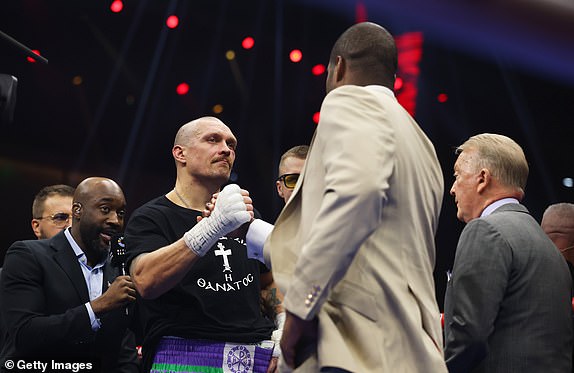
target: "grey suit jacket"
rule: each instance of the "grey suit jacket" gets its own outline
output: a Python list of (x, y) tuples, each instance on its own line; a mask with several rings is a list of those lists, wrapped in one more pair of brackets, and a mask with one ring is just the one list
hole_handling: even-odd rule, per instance
[(490, 373), (535, 372), (571, 372), (572, 356), (572, 324), (571, 279), (565, 260), (524, 206), (517, 204), (507, 204), (500, 207), (487, 217), (474, 219), (467, 224), (460, 237), (451, 278), (447, 285), (445, 300), (445, 318), (446, 360), (450, 372), (486, 372)]
[(318, 366), (333, 366), (356, 372), (446, 372), (443, 358), (439, 311), (435, 298), (433, 272), (435, 257), (434, 239), (443, 193), (443, 176), (433, 146), (421, 129), (390, 93), (378, 86), (363, 87), (347, 85), (333, 90), (326, 96), (321, 109), (321, 118), (301, 176), (292, 196), (284, 208), (265, 246), (270, 255), (276, 282), (286, 294), (284, 306), (303, 319), (318, 318), (319, 334), (316, 354), (304, 364), (308, 371), (319, 371)]

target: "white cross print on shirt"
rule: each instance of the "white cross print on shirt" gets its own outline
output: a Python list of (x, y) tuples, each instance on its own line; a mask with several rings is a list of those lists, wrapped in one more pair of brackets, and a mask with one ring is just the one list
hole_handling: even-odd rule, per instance
[(214, 251), (215, 255), (218, 256), (223, 256), (223, 265), (224, 267), (223, 272), (227, 271), (232, 272), (231, 268), (229, 264), (228, 256), (233, 254), (232, 253), (231, 249), (224, 250), (225, 246), (221, 243), (217, 244), (218, 249)]

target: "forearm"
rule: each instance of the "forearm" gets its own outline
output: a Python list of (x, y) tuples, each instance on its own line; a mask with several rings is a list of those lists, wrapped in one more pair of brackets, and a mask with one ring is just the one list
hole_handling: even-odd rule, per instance
[(86, 306), (82, 304), (69, 310), (62, 314), (41, 316), (34, 315), (30, 313), (26, 315), (20, 315), (20, 321), (15, 330), (15, 341), (18, 351), (33, 353), (39, 351), (47, 346), (63, 344), (76, 344), (87, 339), (94, 333), (92, 329)]
[(247, 208), (247, 202), (251, 207), (251, 200), (248, 196), (247, 191), (242, 191), (237, 184), (229, 184), (220, 192), (212, 214), (208, 218), (204, 218), (183, 234), (182, 238), (171, 244), (145, 255), (135, 258), (131, 265), (130, 272), (139, 293), (144, 299), (154, 299), (176, 286), (184, 277), (192, 266), (200, 257), (204, 256), (219, 239), (252, 219), (253, 215), (252, 208)]
[(445, 359), (449, 372), (454, 373), (460, 373), (472, 371), (484, 359), (487, 354), (487, 345), (485, 341), (474, 340), (474, 341), (467, 340), (460, 343), (455, 341), (452, 343), (447, 343), (445, 350)]
[(130, 272), (132, 279), (139, 294), (145, 299), (153, 299), (158, 297), (174, 287), (181, 281), (193, 265), (200, 257), (190, 250), (182, 238), (174, 243), (149, 253), (143, 254), (134, 259), (130, 268)]
[[(269, 311), (274, 315), (278, 314), (285, 311), (283, 306), (283, 302), (284, 296), (278, 288), (272, 277), (271, 272), (261, 275), (262, 286), (262, 290), (261, 292), (264, 303)], [(268, 281), (267, 278), (271, 278)]]

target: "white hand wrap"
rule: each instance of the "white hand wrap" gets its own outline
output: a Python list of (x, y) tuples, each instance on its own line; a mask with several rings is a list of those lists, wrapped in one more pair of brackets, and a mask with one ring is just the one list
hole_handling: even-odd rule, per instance
[(281, 356), (280, 342), (281, 340), (284, 325), (286, 317), (286, 313), (285, 312), (281, 312), (276, 315), (275, 325), (276, 324), (277, 329), (272, 332), (271, 340), (275, 343), (275, 345), (272, 356), (277, 357)]
[(187, 246), (197, 255), (201, 257), (205, 255), (216, 242), (221, 237), (238, 228), (243, 224), (248, 222), (251, 218), (243, 199), (238, 185), (234, 184), (227, 185), (219, 194), (214, 209), (209, 217), (203, 219), (192, 228), (184, 234), (183, 238)]

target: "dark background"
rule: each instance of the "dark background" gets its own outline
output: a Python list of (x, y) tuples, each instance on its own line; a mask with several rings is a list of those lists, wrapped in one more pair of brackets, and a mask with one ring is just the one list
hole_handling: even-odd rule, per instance
[[(447, 269), (452, 266), (457, 239), (463, 225), (456, 220), (456, 211), (448, 191), (452, 182), (453, 148), (472, 135), (485, 131), (509, 135), (524, 147), (531, 170), (524, 203), (539, 222), (546, 205), (560, 201), (574, 202), (574, 189), (563, 186), (562, 179), (574, 176), (571, 152), (574, 138), (574, 7), (559, 1), (460, 1), (453, 4), (438, 1), (318, 0), (313, 1), (261, 0), (125, 0), (123, 12), (111, 13), (109, 0), (22, 0), (3, 3), (0, 9), (0, 30), (47, 57), (50, 64), (30, 63), (19, 49), (0, 39), (0, 72), (18, 77), (18, 91), (14, 122), (0, 124), (0, 258), (14, 240), (35, 238), (30, 227), (32, 198), (45, 184), (66, 183), (74, 186), (86, 176), (106, 176), (117, 180), (123, 188), (131, 211), (151, 198), (167, 192), (173, 187), (175, 174), (170, 151), (175, 133), (182, 124), (204, 115), (214, 115), (211, 108), (218, 103), (225, 109), (218, 115), (240, 139), (233, 179), (249, 191), (264, 218), (273, 222), (283, 204), (276, 195), (274, 183), (279, 156), (291, 146), (309, 143), (315, 126), (311, 116), (319, 110), (324, 93), (325, 75), (311, 75), (311, 67), (319, 63), (327, 64), (330, 49), (338, 35), (360, 18), (383, 24), (396, 36), (419, 30), (424, 36), (415, 117), (434, 143), (445, 174), (445, 194), (437, 240), (436, 286), (441, 308)], [(289, 61), (288, 52), (295, 47), (303, 51), (303, 59), (298, 65)], [(167, 15), (178, 14), (181, 24), (173, 30), (164, 26)], [(175, 86), (184, 80), (190, 84), (190, 92), (183, 96), (176, 95)], [(240, 44), (245, 36), (255, 37), (255, 48), (243, 50)], [(234, 50), (237, 58), (230, 62), (224, 57), (227, 50)], [(445, 104), (436, 100), (440, 92), (449, 95)], [(81, 77), (81, 84), (73, 84), (74, 77)]]

